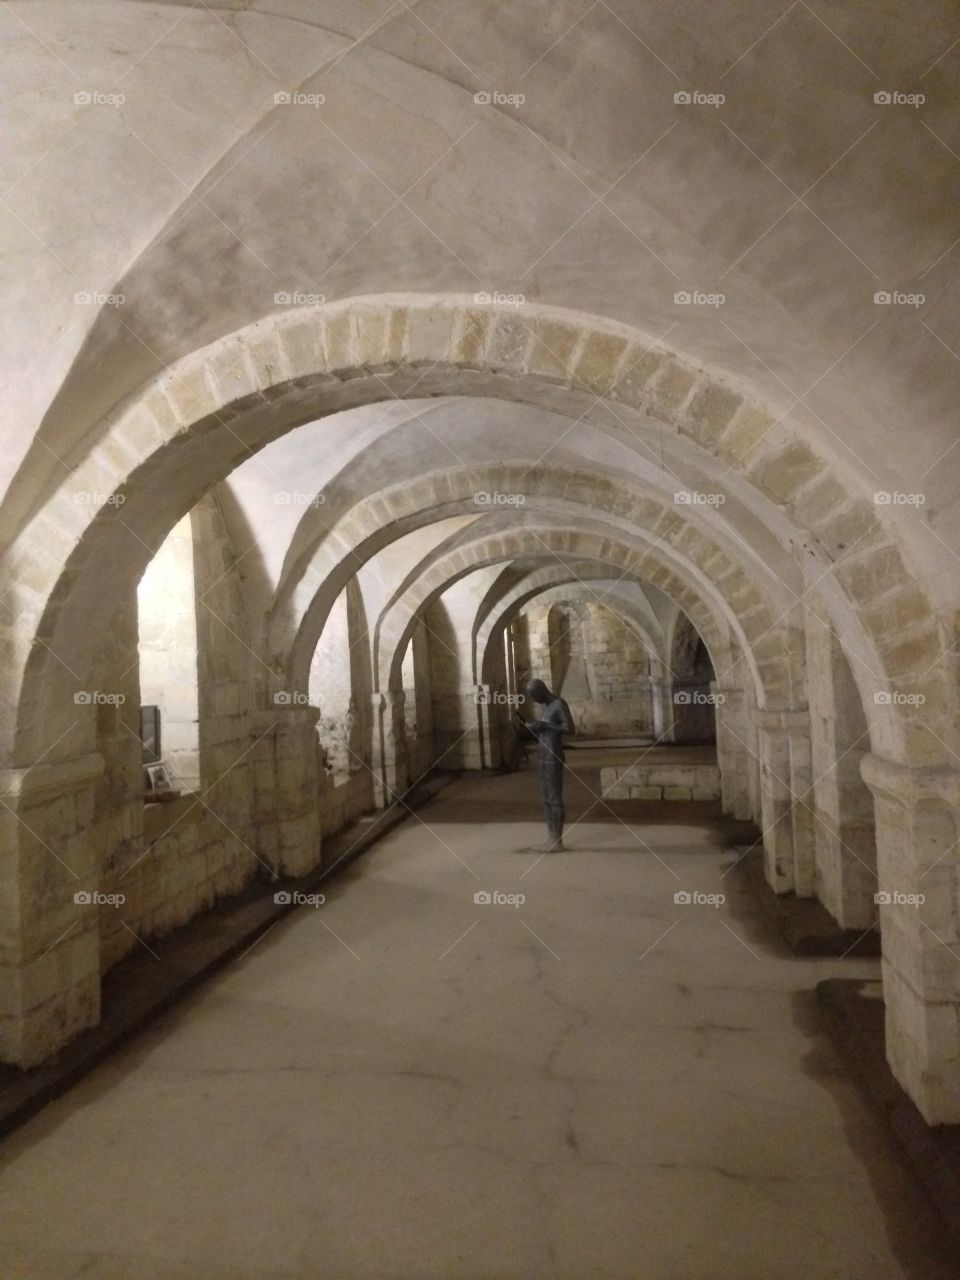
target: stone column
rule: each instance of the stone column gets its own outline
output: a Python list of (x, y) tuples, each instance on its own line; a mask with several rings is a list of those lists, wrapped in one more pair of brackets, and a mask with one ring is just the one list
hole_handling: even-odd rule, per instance
[(448, 754), (440, 761), (441, 766), (483, 769), (492, 710), (489, 700), (493, 698), (494, 686), (487, 684), (470, 684), (460, 687), (456, 721), (458, 728)]
[(258, 740), (255, 750), (255, 811), (260, 855), (279, 876), (301, 876), (318, 866), (321, 858), (320, 795), (326, 784), (321, 766), (316, 724), (320, 710), (308, 705), (277, 705), (272, 710), (256, 712), (253, 718), (254, 737)]
[(849, 661), (828, 618), (806, 609), (806, 664), (808, 677), (815, 804), (815, 847), (818, 893), (823, 904), (843, 928), (866, 930), (878, 919), (874, 899), (877, 888), (874, 800), (861, 775), (860, 764), (869, 747), (869, 732), (861, 698)]
[(960, 876), (960, 771), (933, 767), (911, 768), (868, 754), (861, 762), (861, 773), (875, 800), (886, 1030), (886, 1052), (892, 1071), (929, 1124), (960, 1123)]
[(657, 676), (650, 676), (650, 684), (653, 713), (654, 736), (658, 742), (665, 743), (675, 742), (675, 711), (673, 700), (672, 680), (669, 675), (665, 677)]
[(501, 732), (502, 714), (507, 696), (499, 686), (492, 684), (478, 684), (472, 687), (472, 694), (477, 711), (479, 746), (479, 767), (495, 768), (500, 764), (501, 752)]
[(776, 893), (794, 892), (800, 897), (815, 896), (816, 876), (812, 803), (812, 778), (808, 711), (804, 709), (782, 710), (754, 709), (753, 718), (758, 731), (758, 749), (761, 773), (761, 816), (767, 881)]
[(373, 732), (372, 769), (374, 776), (374, 803), (379, 808), (385, 808), (401, 796), (409, 785), (404, 708), (405, 695), (402, 690), (373, 693)]
[(99, 907), (93, 896), (99, 887), (98, 855), (91, 836), (96, 782), (105, 764), (98, 752), (73, 759), (0, 772), (0, 822), (4, 832), (0, 848), (0, 1059), (24, 1068), (34, 1067), (85, 1029), (98, 1023), (100, 1015)]
[(722, 687), (714, 683), (710, 686), (716, 698), (717, 754), (721, 775), (722, 811), (744, 821), (750, 818), (748, 733), (744, 692), (741, 688)]

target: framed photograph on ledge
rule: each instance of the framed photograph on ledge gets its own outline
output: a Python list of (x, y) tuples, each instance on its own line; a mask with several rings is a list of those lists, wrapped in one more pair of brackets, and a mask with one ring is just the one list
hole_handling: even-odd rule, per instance
[(165, 765), (160, 762), (146, 765), (144, 769), (147, 795), (151, 799), (160, 799), (171, 798), (173, 794), (172, 782), (168, 771)]

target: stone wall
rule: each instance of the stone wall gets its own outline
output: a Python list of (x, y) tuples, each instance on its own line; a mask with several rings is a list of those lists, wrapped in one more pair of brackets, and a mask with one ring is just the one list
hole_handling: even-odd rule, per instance
[(633, 629), (603, 605), (583, 601), (530, 606), (522, 615), (514, 629), (517, 640), (518, 682), (522, 689), (528, 678), (539, 678), (568, 701), (578, 732), (600, 737), (654, 736), (654, 713), (650, 657)]
[[(253, 837), (255, 789), (252, 725), (253, 676), (248, 624), (234, 554), (215, 495), (210, 493), (189, 516), (193, 569), (187, 580), (195, 591), (196, 649), (192, 656), (186, 652), (183, 630), (171, 634), (176, 644), (170, 658), (176, 673), (196, 666), (199, 694), (197, 785), (176, 800), (144, 805), (140, 745), (137, 735), (137, 614), (133, 604), (117, 618), (104, 664), (110, 671), (127, 672), (124, 705), (105, 718), (97, 744), (108, 766), (97, 788), (95, 828), (103, 855), (100, 888), (106, 895), (122, 895), (122, 903), (101, 905), (101, 966), (104, 971), (141, 941), (155, 941), (221, 897), (235, 893), (253, 878), (270, 871)], [(163, 688), (162, 651), (155, 643), (156, 629), (148, 632), (152, 678)], [(181, 573), (183, 555), (161, 559), (164, 572)], [(172, 599), (176, 582), (159, 582), (160, 600)], [(187, 529), (178, 525), (179, 553)]]
[(600, 769), (602, 794), (608, 799), (659, 800), (678, 801), (682, 800), (715, 801), (721, 798), (720, 768), (716, 765), (679, 762), (667, 763), (640, 762), (626, 767), (613, 766)]

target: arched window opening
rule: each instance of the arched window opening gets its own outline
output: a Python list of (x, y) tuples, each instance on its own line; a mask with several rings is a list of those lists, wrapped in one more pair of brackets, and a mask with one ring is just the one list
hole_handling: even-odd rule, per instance
[(140, 699), (146, 712), (141, 722), (152, 738), (145, 753), (145, 767), (150, 770), (158, 761), (167, 771), (176, 789), (196, 791), (200, 783), (198, 649), (193, 530), (189, 514), (174, 526), (143, 574), (137, 589), (140, 674)]
[(355, 734), (358, 712), (353, 693), (349, 615), (348, 589), (344, 588), (336, 599), (327, 619), (313, 656), (309, 678), (309, 701), (321, 710), (316, 729), (326, 758), (325, 767), (333, 785), (338, 786), (348, 781), (359, 761), (355, 753)]

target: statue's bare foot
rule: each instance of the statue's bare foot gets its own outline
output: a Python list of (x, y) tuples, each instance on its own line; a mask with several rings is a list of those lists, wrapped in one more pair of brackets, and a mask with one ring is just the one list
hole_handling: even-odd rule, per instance
[(566, 851), (566, 847), (561, 840), (548, 840), (546, 844), (537, 846), (532, 846), (523, 848), (518, 852), (534, 855), (543, 855), (556, 852), (561, 852)]

